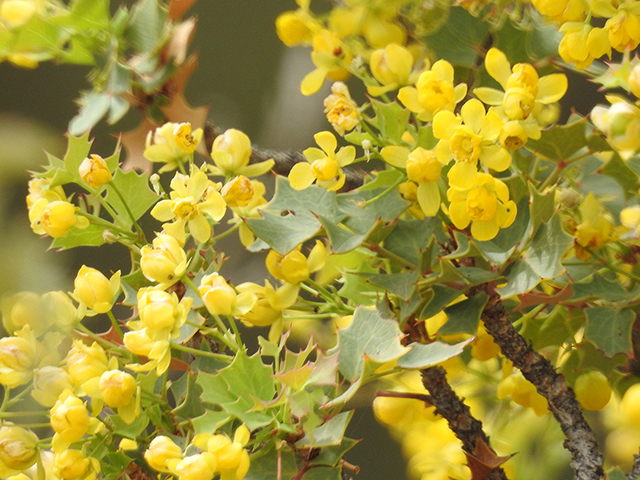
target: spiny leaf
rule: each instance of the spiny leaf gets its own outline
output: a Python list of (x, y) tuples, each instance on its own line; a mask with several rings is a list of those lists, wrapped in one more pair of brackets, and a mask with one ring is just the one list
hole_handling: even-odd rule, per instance
[(598, 170), (598, 172), (611, 178), (620, 185), (626, 200), (628, 200), (636, 195), (638, 191), (638, 182), (639, 178), (638, 174), (631, 169), (621, 158), (618, 154), (614, 154), (609, 161), (607, 161), (603, 167)]
[(581, 149), (587, 146), (586, 134), (586, 119), (582, 119), (565, 125), (556, 125), (542, 132), (541, 138), (537, 140), (529, 139), (526, 144), (525, 148), (556, 162), (568, 160), (573, 155)]
[(480, 293), (472, 297), (452, 305), (444, 310), (447, 316), (447, 321), (438, 331), (439, 334), (447, 335), (464, 333), (469, 334), (475, 334), (477, 330), (480, 317), (485, 306), (488, 300), (488, 294)]
[(631, 337), (631, 330), (635, 319), (635, 315), (633, 311), (629, 309), (623, 309), (619, 310), (611, 307), (593, 307), (585, 310), (586, 318), (586, 327), (585, 336), (592, 342), (610, 358), (617, 353), (621, 352), (626, 354), (631, 352), (632, 348)]
[[(134, 220), (138, 220), (158, 200), (158, 196), (149, 188), (149, 177), (148, 173), (138, 174), (134, 171), (125, 172), (118, 169), (115, 174), (111, 183), (107, 185), (107, 192), (106, 199), (124, 221), (130, 223)], [(126, 205), (116, 192), (116, 188), (126, 201)]]
[(340, 445), (342, 439), (347, 426), (355, 410), (350, 411), (339, 413), (311, 432), (307, 432), (305, 436), (296, 443), (296, 447), (320, 447)]

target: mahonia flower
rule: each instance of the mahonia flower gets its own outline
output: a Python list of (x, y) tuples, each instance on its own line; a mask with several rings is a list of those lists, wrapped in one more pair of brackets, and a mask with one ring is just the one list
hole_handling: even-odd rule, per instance
[[(417, 200), (424, 216), (434, 217), (440, 209), (441, 198), (438, 183), (441, 177), (442, 166), (449, 162), (449, 158), (443, 162), (433, 150), (427, 150), (421, 147), (417, 147), (412, 151), (405, 147), (399, 146), (389, 146), (383, 148), (380, 153), (385, 161), (391, 165), (401, 168), (405, 168), (411, 184), (417, 183), (415, 198), (411, 197), (407, 199), (412, 202)], [(405, 184), (403, 195), (412, 195), (413, 188)]]
[(60, 367), (50, 366), (44, 366), (34, 370), (33, 379), (33, 388), (30, 395), (39, 403), (44, 406), (51, 408), (56, 402), (62, 393), (66, 390), (73, 390), (71, 378), (67, 371)]
[(598, 105), (592, 109), (590, 117), (594, 125), (600, 130), (605, 133), (607, 140), (611, 146), (623, 159), (628, 160), (640, 147), (640, 110), (639, 108), (616, 96), (607, 96), (607, 99), (613, 104), (609, 107)]
[(215, 456), (207, 451), (202, 453), (196, 454), (184, 457), (176, 466), (171, 468), (173, 475), (177, 475), (179, 480), (212, 480), (215, 474), (217, 465), (217, 460)]
[(448, 174), (451, 184), (459, 188), (468, 188), (473, 184), (478, 160), (486, 167), (499, 172), (507, 169), (511, 162), (511, 157), (508, 151), (499, 145), (495, 145), (502, 127), (502, 123), (497, 113), (491, 108), (485, 116), (485, 109), (481, 102), (472, 98), (463, 105), (459, 116), (449, 111), (440, 111), (433, 119), (433, 133), (436, 138), (440, 139), (436, 147), (436, 153), (441, 162), (448, 163), (452, 158), (456, 162)]
[(314, 19), (310, 12), (309, 7), (310, 0), (295, 0), (299, 6), (298, 10), (282, 12), (276, 19), (276, 32), (279, 38), (285, 45), (289, 47), (297, 45), (310, 45), (312, 40), (313, 33), (317, 31), (321, 28), (318, 21)]
[(60, 238), (65, 236), (71, 227), (74, 227), (82, 229), (88, 227), (90, 222), (86, 217), (75, 215), (79, 208), (65, 200), (61, 200), (49, 201), (45, 196), (36, 201), (31, 207), (28, 212), (31, 228), (34, 233), (41, 235), (46, 234), (53, 238)]
[(248, 136), (242, 132), (236, 129), (229, 129), (215, 138), (212, 148), (211, 157), (216, 166), (209, 166), (210, 172), (214, 175), (230, 177), (241, 175), (248, 177), (252, 177), (262, 175), (270, 170), (275, 163), (272, 159), (257, 163), (250, 164), (252, 149), (250, 140)]
[(350, 131), (360, 123), (361, 119), (361, 115), (357, 105), (351, 98), (347, 85), (342, 82), (334, 82), (331, 88), (331, 93), (324, 101), (325, 110), (324, 111), (330, 124), (339, 135), (344, 135), (346, 131)]
[[(398, 187), (398, 190), (401, 196), (407, 201), (411, 203), (411, 204), (407, 210), (412, 216), (421, 220), (425, 218), (425, 214), (420, 205), (418, 201), (418, 185), (411, 181), (401, 183)], [(439, 209), (439, 203), (438, 206)]]
[(351, 145), (340, 148), (336, 153), (337, 143), (335, 136), (326, 130), (313, 136), (320, 149), (313, 147), (306, 149), (303, 153), (308, 163), (302, 162), (295, 164), (288, 176), (291, 186), (296, 190), (303, 190), (315, 182), (320, 186), (330, 191), (338, 190), (344, 185), (345, 175), (341, 168), (352, 163), (355, 159), (355, 147)]
[(308, 279), (311, 273), (315, 272), (324, 267), (326, 256), (326, 250), (324, 244), (318, 240), (307, 258), (301, 252), (301, 245), (285, 255), (280, 254), (274, 250), (270, 250), (265, 261), (268, 271), (277, 279), (293, 284), (298, 284)]
[(143, 154), (146, 159), (152, 162), (165, 164), (159, 170), (160, 173), (175, 170), (181, 164), (188, 161), (202, 139), (203, 131), (199, 128), (192, 132), (190, 123), (176, 123), (168, 122), (152, 131), (148, 133), (146, 140), (146, 145)]
[(486, 173), (477, 173), (472, 187), (464, 189), (453, 186), (449, 188), (447, 195), (450, 202), (449, 215), (454, 225), (460, 229), (465, 229), (471, 222), (471, 233), (474, 238), (481, 241), (491, 240), (496, 236), (500, 228), (506, 228), (512, 224), (516, 216), (517, 210), (515, 203), (509, 199), (509, 193), (508, 188), (501, 180), (497, 179)]
[(514, 374), (512, 363), (505, 360), (503, 363), (503, 376), (501, 381), (498, 385), (497, 396), (500, 400), (510, 396), (514, 402), (526, 408), (531, 408), (537, 416), (541, 416), (549, 412), (547, 399), (538, 393), (535, 386), (525, 378), (518, 369)]
[(581, 203), (579, 208), (582, 221), (576, 228), (574, 234), (576, 239), (575, 252), (577, 257), (582, 260), (588, 260), (591, 256), (589, 252), (584, 249), (587, 248), (594, 250), (598, 250), (606, 243), (616, 240), (617, 236), (611, 216), (604, 210), (591, 191)]
[(38, 2), (34, 0), (4, 0), (0, 6), (0, 18), (7, 22), (9, 27), (19, 27), (26, 24), (38, 11)]
[(636, 205), (635, 206), (624, 208), (620, 213), (620, 221), (622, 225), (631, 231), (631, 235), (635, 238), (640, 238), (640, 206)]
[(253, 184), (250, 179), (245, 176), (240, 175), (227, 182), (223, 187), (220, 193), (228, 207), (246, 207), (251, 201), (254, 195)]
[(86, 456), (84, 452), (80, 450), (70, 449), (66, 449), (60, 452), (56, 452), (53, 473), (59, 478), (65, 480), (95, 480), (100, 470), (100, 462), (95, 458)]
[(54, 441), (54, 450), (60, 451), (65, 448), (56, 448), (56, 446), (69, 445), (81, 439), (89, 430), (92, 422), (84, 402), (70, 391), (65, 391), (60, 397), (50, 411), (50, 420), (51, 426), (55, 432)]
[(72, 294), (73, 298), (90, 310), (86, 314), (90, 316), (110, 311), (120, 290), (120, 271), (115, 272), (109, 280), (99, 271), (93, 268), (83, 265), (80, 269), (74, 281), (74, 290)]
[(411, 75), (414, 62), (414, 58), (409, 50), (401, 45), (392, 42), (383, 49), (374, 50), (371, 54), (369, 61), (369, 65), (373, 76), (382, 86), (372, 85), (367, 87), (368, 93), (373, 96), (378, 96), (395, 89), (413, 82)]
[(539, 78), (537, 72), (530, 64), (523, 63), (515, 64), (512, 68), (504, 52), (492, 47), (487, 53), (485, 60), (485, 67), (490, 76), (496, 80), (502, 87), (504, 91), (488, 87), (482, 87), (474, 89), (474, 94), (485, 104), (497, 106), (497, 111), (500, 115), (505, 117), (505, 124), (510, 120), (519, 121), (529, 137), (535, 139), (541, 138), (540, 127), (536, 120), (538, 113), (544, 105), (552, 104), (564, 96), (568, 85), (566, 75), (562, 74), (552, 74)]
[(85, 344), (80, 340), (75, 340), (65, 359), (66, 369), (70, 377), (75, 389), (82, 390), (87, 386), (90, 391), (92, 383), (97, 384), (101, 375), (109, 369), (109, 362), (103, 348), (95, 342), (89, 346)]
[(312, 61), (317, 68), (304, 77), (301, 84), (300, 88), (302, 95), (310, 95), (317, 92), (322, 86), (326, 77), (333, 81), (342, 81), (347, 79), (351, 74), (343, 65), (347, 65), (351, 62), (352, 56), (337, 34), (326, 29), (322, 29), (314, 34), (312, 40), (313, 50), (311, 54)]
[(213, 315), (242, 315), (248, 312), (253, 306), (256, 299), (251, 293), (244, 293), (238, 294), (232, 286), (228, 284), (224, 278), (216, 272), (203, 277), (198, 288), (199, 293), (207, 310)]
[(176, 238), (167, 234), (159, 234), (153, 241), (153, 246), (146, 245), (141, 248), (141, 252), (140, 267), (144, 276), (149, 280), (157, 282), (163, 287), (171, 285), (180, 279), (185, 274), (187, 262), (186, 254)]
[(626, 2), (592, 1), (589, 6), (594, 16), (607, 18), (604, 28), (607, 32), (610, 45), (617, 51), (622, 52), (635, 49), (640, 43), (640, 5), (636, 2)]
[(117, 369), (105, 371), (100, 378), (99, 385), (100, 392), (104, 401), (109, 407), (117, 409), (117, 413), (125, 423), (130, 424), (139, 416), (140, 410), (140, 401), (139, 388), (135, 378), (130, 374)]
[(152, 338), (153, 332), (148, 332), (148, 328), (142, 328), (138, 330), (132, 330), (125, 333), (123, 340), (125, 347), (132, 353), (136, 355), (147, 357), (149, 361), (144, 364), (130, 364), (126, 366), (133, 371), (140, 372), (149, 371), (155, 369), (158, 376), (164, 374), (168, 369), (171, 362), (171, 342), (169, 338), (161, 340), (156, 340)]
[(6, 478), (12, 475), (16, 475), (34, 465), (38, 459), (38, 437), (31, 431), (21, 427), (12, 425), (3, 425), (0, 429), (0, 476)]
[(398, 94), (398, 99), (411, 111), (415, 113), (420, 120), (431, 121), (436, 113), (445, 110), (452, 112), (457, 104), (464, 98), (467, 92), (467, 87), (464, 83), (454, 86), (454, 70), (452, 65), (444, 60), (439, 60), (432, 65), (430, 69), (421, 73), (415, 87), (408, 86), (401, 88)]
[(23, 328), (15, 332), (14, 336), (5, 337), (0, 339), (0, 383), (6, 387), (13, 388), (25, 384), (32, 378), (34, 369), (37, 365), (39, 356), (38, 353), (40, 346), (27, 324)]
[(81, 163), (78, 170), (81, 179), (94, 188), (98, 188), (110, 182), (113, 178), (113, 177), (104, 159), (98, 155), (92, 154)]
[(28, 183), (28, 194), (26, 198), (26, 203), (29, 210), (36, 202), (42, 198), (46, 199), (48, 203), (56, 201), (66, 200), (66, 196), (62, 186), (58, 185), (54, 187), (50, 187), (50, 179), (36, 177), (31, 179)]
[(183, 456), (182, 450), (169, 437), (163, 436), (157, 436), (152, 440), (144, 454), (145, 459), (151, 468), (163, 473), (171, 473), (171, 470), (182, 460)]
[(82, 317), (67, 294), (58, 290), (41, 295), (31, 292), (6, 293), (0, 300), (0, 309), (4, 328), (9, 334), (13, 334), (28, 324), (35, 335), (39, 338), (56, 327), (61, 332), (70, 332)]
[(592, 64), (593, 60), (601, 57), (606, 54), (610, 59), (611, 55), (611, 47), (608, 38), (608, 33), (604, 28), (594, 27), (587, 23), (571, 22), (567, 22), (560, 27), (563, 37), (558, 48), (559, 53), (563, 60), (568, 63), (574, 63), (578, 69), (583, 69), (588, 67)]
[(250, 438), (250, 433), (247, 427), (243, 424), (235, 430), (233, 440), (222, 434), (198, 434), (193, 440), (193, 444), (205, 452), (213, 456), (216, 461), (215, 471), (221, 474), (221, 480), (240, 480), (245, 477), (250, 465), (250, 459), (248, 453), (244, 448)]
[(215, 185), (203, 171), (192, 165), (190, 175), (176, 174), (170, 184), (172, 190), (169, 199), (158, 202), (152, 210), (151, 215), (160, 221), (165, 222), (173, 220), (173, 223), (163, 223), (164, 230), (184, 244), (185, 238), (185, 226), (188, 226), (190, 234), (200, 243), (208, 242), (212, 232), (211, 226), (205, 215), (217, 222), (223, 217), (226, 211), (226, 204)]
[(233, 218), (229, 220), (229, 223), (236, 224), (240, 224), (238, 230), (241, 243), (246, 247), (252, 244), (255, 240), (254, 234), (243, 219), (252, 218), (260, 218), (260, 208), (268, 203), (264, 196), (266, 193), (266, 189), (263, 183), (257, 180), (251, 180), (251, 185), (253, 193), (252, 198), (246, 206), (230, 207), (233, 212)]
[(139, 290), (137, 294), (137, 303), (140, 322), (133, 321), (126, 323), (129, 327), (137, 330), (145, 327), (147, 334), (154, 339), (179, 338), (180, 328), (185, 322), (193, 301), (191, 297), (183, 297), (180, 301), (175, 292), (170, 293), (164, 290), (152, 287), (146, 287)]

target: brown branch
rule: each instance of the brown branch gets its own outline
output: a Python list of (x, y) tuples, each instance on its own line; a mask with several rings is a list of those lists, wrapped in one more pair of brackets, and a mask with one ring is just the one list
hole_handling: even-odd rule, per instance
[[(483, 429), (482, 423), (471, 414), (468, 406), (457, 395), (453, 390), (447, 380), (444, 368), (436, 366), (421, 370), (423, 385), (429, 392), (429, 402), (435, 406), (436, 412), (447, 420), (449, 427), (463, 444), (463, 449), (469, 456), (474, 456), (477, 450), (479, 439), (490, 449), (490, 441)], [(500, 466), (492, 469), (487, 478), (491, 480), (507, 480), (506, 474)]]
[(600, 452), (592, 430), (584, 418), (573, 391), (566, 383), (562, 375), (557, 374), (551, 363), (532, 348), (522, 336), (518, 334), (508, 317), (504, 306), (499, 295), (491, 289), (485, 288), (490, 297), (481, 317), (487, 331), (501, 348), (502, 354), (518, 368), (526, 379), (536, 386), (538, 392), (547, 399), (549, 409), (559, 423), (565, 437), (564, 447), (570, 452), (572, 457), (571, 464), (577, 480), (597, 480), (604, 476), (603, 458)]
[[(270, 159), (274, 160), (275, 164), (271, 171), (279, 175), (287, 176), (295, 164), (307, 161), (302, 152), (296, 151), (277, 151), (266, 149), (262, 149), (254, 144), (252, 147), (252, 154), (250, 160), (251, 164), (262, 162)], [(355, 189), (363, 185), (366, 174), (364, 171), (348, 170), (344, 170), (345, 176), (345, 183), (340, 190), (341, 192)], [(212, 146), (215, 138), (224, 132), (221, 128), (211, 123), (206, 123), (204, 131), (205, 145), (208, 152), (211, 152)]]
[(640, 478), (640, 454), (635, 454), (634, 457), (634, 462), (632, 470), (626, 475), (627, 480), (636, 480)]

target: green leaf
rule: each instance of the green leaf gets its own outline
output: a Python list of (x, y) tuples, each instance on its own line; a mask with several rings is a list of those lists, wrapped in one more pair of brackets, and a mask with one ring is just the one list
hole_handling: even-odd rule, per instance
[(390, 293), (397, 295), (402, 299), (406, 300), (410, 298), (416, 288), (416, 284), (418, 277), (418, 272), (416, 271), (406, 273), (388, 274), (373, 274), (368, 276), (368, 281)]
[(543, 193), (538, 192), (533, 184), (529, 182), (528, 185), (530, 197), (530, 205), (529, 205), (532, 234), (535, 234), (541, 224), (548, 222), (556, 211), (555, 198), (556, 189), (555, 186)]
[(276, 393), (272, 367), (263, 364), (260, 356), (256, 354), (250, 358), (244, 352), (238, 352), (231, 364), (214, 374), (199, 371), (197, 383), (203, 388), (202, 399), (206, 402), (218, 405), (244, 422), (250, 430), (272, 423), (275, 413), (268, 410), (252, 411), (258, 400), (265, 403), (274, 399)]
[[(149, 187), (149, 173), (137, 174), (134, 170), (126, 172), (119, 169), (116, 171), (112, 181), (107, 186), (107, 191), (106, 200), (116, 211), (125, 222), (131, 223), (138, 220), (150, 207), (156, 203), (159, 197)], [(126, 202), (126, 205), (116, 192), (116, 188)]]
[(412, 349), (397, 360), (397, 366), (408, 369), (420, 369), (435, 365), (461, 354), (463, 350), (474, 338), (471, 338), (462, 342), (452, 345), (436, 341), (428, 344), (421, 344), (413, 343), (408, 346)]
[(442, 222), (436, 218), (426, 218), (423, 220), (405, 220), (401, 219), (397, 220), (394, 230), (385, 238), (384, 245), (385, 249), (395, 254), (414, 265), (420, 265), (422, 251), (426, 249), (432, 237), (439, 237), (442, 231)]
[(87, 133), (94, 126), (106, 115), (110, 107), (110, 95), (106, 93), (99, 93), (92, 91), (83, 91), (80, 98), (77, 102), (80, 104), (80, 112), (69, 122), (69, 130), (72, 135), (81, 135)]
[(448, 305), (465, 292), (440, 284), (434, 284), (429, 293), (430, 299), (422, 311), (419, 316), (419, 320), (425, 320), (443, 311), (447, 305)]
[(340, 461), (346, 452), (348, 451), (360, 441), (348, 438), (342, 438), (342, 439), (339, 445), (330, 445), (322, 448), (318, 456), (313, 459), (310, 463), (313, 465), (337, 466)]
[(534, 59), (539, 59), (553, 57), (557, 55), (559, 42), (562, 38), (562, 34), (553, 26), (543, 20), (535, 18), (531, 18), (535, 21), (535, 26), (527, 36), (526, 49), (528, 53), (528, 62)]
[(426, 37), (425, 42), (434, 53), (434, 58), (443, 58), (455, 66), (473, 67), (477, 60), (478, 54), (489, 30), (489, 22), (484, 22), (479, 18), (474, 17), (461, 7), (451, 7), (449, 20), (435, 33)]
[(638, 194), (638, 181), (639, 177), (622, 159), (616, 152), (603, 167), (598, 170), (598, 172), (611, 178), (620, 185), (626, 200), (628, 200)]
[(204, 414), (191, 420), (194, 427), (194, 434), (207, 433), (215, 432), (224, 424), (231, 420), (232, 416), (225, 411), (220, 411), (206, 410)]
[(273, 214), (263, 210), (261, 219), (246, 219), (247, 224), (254, 234), (279, 253), (285, 255), (294, 249), (300, 244), (316, 235), (318, 231), (322, 226), (320, 222), (314, 217), (303, 215), (290, 214), (283, 216)]
[(129, 24), (126, 33), (127, 38), (138, 52), (151, 52), (160, 47), (160, 42), (165, 38), (165, 30), (168, 18), (168, 13), (159, 0), (138, 0), (133, 7), (129, 19)]
[(447, 322), (438, 330), (438, 334), (444, 335), (448, 335), (464, 333), (474, 335), (477, 331), (478, 323), (488, 299), (488, 295), (483, 293), (479, 293), (470, 298), (454, 304), (448, 307), (444, 311), (447, 316)]
[(355, 312), (353, 319), (349, 326), (338, 331), (338, 343), (329, 353), (339, 352), (339, 370), (347, 380), (354, 382), (360, 378), (363, 373), (365, 358), (374, 362), (382, 364), (397, 358), (405, 353), (405, 348), (400, 343), (401, 333), (396, 322), (389, 319), (382, 318), (377, 309), (358, 307)]
[(599, 348), (607, 357), (611, 358), (617, 353), (621, 352), (626, 354), (632, 352), (631, 332), (635, 316), (634, 312), (629, 309), (623, 309), (619, 310), (611, 307), (593, 307), (585, 309), (586, 319), (586, 325), (585, 336)]
[(324, 217), (318, 214), (317, 217), (325, 231), (328, 237), (332, 253), (337, 254), (341, 254), (349, 252), (355, 249), (363, 243), (367, 237), (367, 233), (361, 234), (352, 232), (343, 225), (333, 223)]
[(75, 227), (71, 227), (65, 236), (54, 239), (50, 247), (65, 250), (81, 246), (91, 246), (96, 247), (106, 243), (103, 237), (103, 233), (106, 227), (99, 225), (91, 224), (87, 227), (82, 229)]
[(304, 473), (302, 480), (341, 480), (344, 478), (341, 474), (341, 469), (336, 467), (322, 466), (315, 466)]
[(565, 125), (556, 125), (543, 131), (539, 140), (529, 139), (524, 148), (557, 162), (567, 160), (578, 151), (587, 146), (586, 134), (586, 119), (582, 119)]
[(118, 415), (111, 415), (109, 418), (114, 426), (113, 434), (122, 437), (134, 440), (144, 431), (149, 423), (149, 417), (142, 412), (134, 421), (133, 423), (129, 424), (125, 423)]
[(585, 282), (573, 283), (572, 287), (574, 294), (571, 300), (576, 301), (585, 300), (593, 298), (599, 298), (615, 302), (629, 298), (629, 292), (625, 289), (616, 281), (609, 281), (602, 276), (596, 273), (589, 281)]
[(298, 472), (298, 469), (296, 456), (290, 448), (286, 447), (277, 450), (273, 447), (273, 443), (269, 443), (266, 447), (261, 448), (257, 452), (250, 455), (250, 467), (248, 472), (244, 479), (247, 480), (279, 480), (278, 475), (282, 479), (294, 478)]
[(71, 3), (70, 18), (67, 27), (73, 28), (77, 31), (81, 31), (93, 28), (102, 28), (107, 26), (110, 20), (110, 13), (109, 8), (110, 4), (110, 0), (75, 0)]
[(401, 106), (396, 102), (388, 103), (384, 103), (372, 98), (370, 100), (372, 107), (376, 113), (376, 117), (378, 128), (381, 132), (381, 136), (392, 144), (399, 144), (402, 136), (406, 130), (411, 112)]
[(347, 426), (355, 410), (351, 410), (340, 413), (331, 418), (323, 424), (313, 430), (313, 432), (307, 432), (303, 438), (296, 442), (296, 447), (320, 447), (340, 445)]
[(357, 305), (370, 306), (375, 305), (377, 296), (378, 294), (382, 294), (384, 290), (371, 284), (361, 272), (346, 271), (343, 275), (344, 279), (344, 284), (338, 292), (341, 297), (348, 298), (352, 304)]
[(500, 49), (507, 57), (511, 64), (526, 62), (530, 62), (530, 57), (526, 48), (527, 40), (531, 33), (532, 28), (521, 28), (510, 19), (506, 18), (500, 29), (492, 31), (492, 35), (494, 39), (492, 47)]
[(186, 387), (186, 391), (184, 395), (178, 397), (176, 390), (176, 382), (173, 384), (171, 389), (176, 397), (176, 401), (180, 402), (173, 410), (174, 415), (187, 419), (192, 419), (201, 416), (205, 413), (200, 397), (202, 393), (202, 389), (196, 382), (197, 376), (188, 370), (181, 379), (185, 379)]

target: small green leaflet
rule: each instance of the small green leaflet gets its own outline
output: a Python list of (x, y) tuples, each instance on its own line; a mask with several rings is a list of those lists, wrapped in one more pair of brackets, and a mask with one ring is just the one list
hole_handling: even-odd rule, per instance
[(555, 125), (543, 131), (540, 139), (534, 140), (530, 138), (527, 142), (525, 148), (533, 152), (543, 156), (552, 161), (558, 162), (567, 160), (573, 155), (581, 149), (587, 146), (586, 131), (586, 119), (582, 119), (565, 125)]
[(635, 316), (634, 312), (629, 309), (623, 309), (619, 310), (611, 307), (594, 307), (585, 309), (586, 319), (586, 327), (585, 336), (599, 348), (607, 357), (611, 358), (617, 353), (621, 352), (626, 354), (631, 352), (632, 347), (631, 340), (631, 332)]

